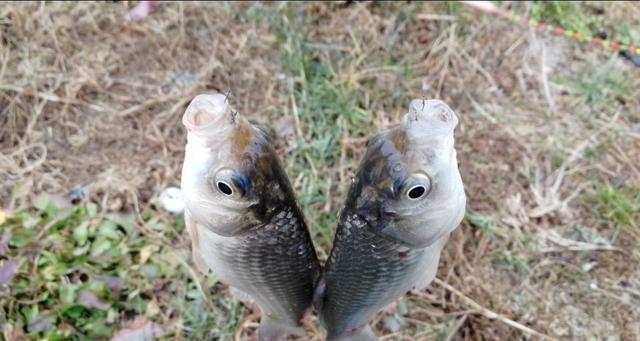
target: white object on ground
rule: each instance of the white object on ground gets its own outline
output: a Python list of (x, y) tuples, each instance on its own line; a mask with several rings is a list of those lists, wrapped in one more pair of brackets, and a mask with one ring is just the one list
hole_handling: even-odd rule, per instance
[(132, 10), (127, 13), (126, 19), (134, 22), (138, 22), (140, 21), (152, 13), (155, 9), (158, 5), (159, 7), (160, 1), (140, 1)]
[(581, 270), (584, 272), (588, 272), (592, 270), (597, 264), (598, 266), (598, 262), (594, 261), (586, 263), (585, 263), (581, 265)]
[(176, 187), (169, 187), (162, 191), (159, 199), (160, 203), (165, 210), (171, 213), (179, 213), (183, 212), (185, 207), (184, 203), (182, 199), (182, 194), (180, 189)]

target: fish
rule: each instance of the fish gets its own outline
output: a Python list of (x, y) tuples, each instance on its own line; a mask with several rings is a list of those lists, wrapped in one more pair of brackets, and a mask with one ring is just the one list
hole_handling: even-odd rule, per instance
[(378, 311), (391, 304), (412, 289), (423, 290), (435, 279), (441, 252), (451, 233), (461, 222), (465, 213), (466, 197), (458, 166), (454, 140), (454, 130), (458, 123), (457, 115), (447, 104), (439, 100), (414, 99), (410, 103), (409, 109), (399, 124), (377, 134), (368, 141), (364, 157), (349, 188), (346, 200), (339, 214), (332, 248), (314, 296), (315, 304), (320, 313), (320, 319), (327, 331), (327, 340), (377, 340), (369, 323)]
[(228, 285), (233, 296), (241, 301), (255, 303), (261, 311), (261, 319), (258, 329), (258, 340), (276, 340), (288, 335), (302, 333), (301, 320), (311, 305), (314, 289), (320, 274), (320, 265), (302, 212), (297, 203), (294, 192), (275, 150), (270, 136), (231, 108), (227, 96), (220, 94), (203, 94), (195, 97), (188, 106), (181, 120), (187, 130), (187, 141), (181, 179), (181, 192), (185, 208), (185, 224), (192, 242), (192, 257), (197, 269), (205, 274), (211, 271), (224, 283)]

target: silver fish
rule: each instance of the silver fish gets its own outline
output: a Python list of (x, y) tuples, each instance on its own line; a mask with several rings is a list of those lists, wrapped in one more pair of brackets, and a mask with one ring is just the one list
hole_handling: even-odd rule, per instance
[(230, 108), (226, 95), (198, 95), (189, 105), (183, 117), (183, 123), (188, 130), (185, 160), (182, 171), (181, 190), (185, 205), (185, 220), (192, 242), (193, 259), (198, 269), (205, 273), (211, 270), (225, 283), (229, 285), (237, 299), (254, 301), (263, 313), (257, 335), (259, 340), (275, 340), (284, 335), (301, 332), (300, 321), (311, 302), (320, 267), (303, 215), (297, 204), (290, 184), (267, 135)]
[(328, 332), (327, 340), (376, 340), (375, 335), (368, 324), (377, 312), (414, 288), (422, 290), (435, 278), (441, 251), (451, 233), (459, 224), (464, 216), (466, 199), (457, 163), (453, 132), (458, 122), (456, 114), (441, 100), (418, 100), (411, 101), (409, 112), (404, 116), (401, 124), (378, 134), (369, 141), (365, 155), (341, 212), (332, 250), (316, 293), (316, 304), (321, 312), (321, 319)]

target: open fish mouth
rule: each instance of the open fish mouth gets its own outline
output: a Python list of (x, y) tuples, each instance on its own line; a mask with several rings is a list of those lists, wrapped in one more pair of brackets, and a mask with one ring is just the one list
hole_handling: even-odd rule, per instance
[(416, 99), (411, 102), (409, 112), (405, 115), (403, 124), (408, 131), (410, 131), (410, 135), (425, 137), (430, 136), (446, 136), (453, 135), (453, 131), (459, 122), (457, 115), (447, 104), (439, 100), (424, 100)]
[(229, 118), (226, 122), (231, 125), (232, 121), (232, 114), (227, 96), (220, 94), (203, 94), (195, 97), (188, 106), (182, 119), (183, 123), (189, 132), (205, 131), (212, 127), (223, 125), (225, 122), (225, 118)]

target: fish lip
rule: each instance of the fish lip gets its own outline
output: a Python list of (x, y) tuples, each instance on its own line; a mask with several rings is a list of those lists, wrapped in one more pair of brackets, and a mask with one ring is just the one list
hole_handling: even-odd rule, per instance
[[(182, 122), (189, 132), (196, 132), (207, 131), (212, 127), (220, 124), (222, 119), (230, 110), (230, 106), (227, 97), (221, 94), (200, 94), (195, 97), (188, 106), (182, 118)], [(201, 123), (197, 122), (199, 117), (202, 121)]]
[(452, 135), (459, 122), (458, 115), (443, 101), (435, 99), (428, 100), (420, 99), (413, 99), (410, 104), (408, 113), (403, 118), (403, 127), (415, 137), (423, 137), (448, 136)]

